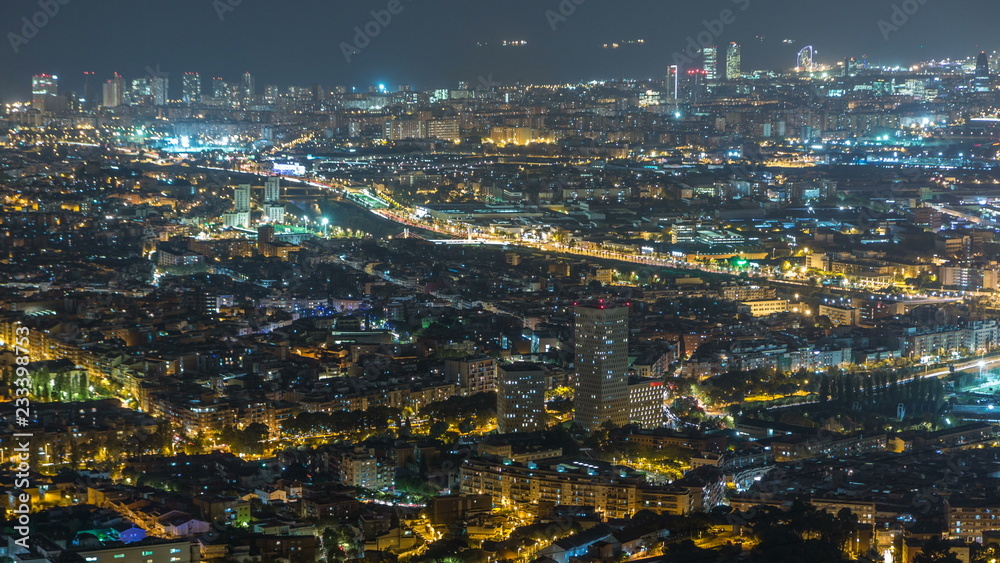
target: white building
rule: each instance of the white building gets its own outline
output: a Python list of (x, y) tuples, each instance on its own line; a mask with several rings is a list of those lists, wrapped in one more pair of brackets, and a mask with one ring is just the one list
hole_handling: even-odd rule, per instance
[(629, 424), (637, 424), (643, 428), (661, 428), (664, 424), (664, 411), (665, 389), (662, 379), (633, 377), (629, 379), (628, 387), (629, 395)]
[(739, 310), (742, 313), (749, 314), (755, 317), (763, 317), (778, 313), (787, 312), (789, 309), (789, 302), (786, 300), (755, 300), (753, 301), (745, 301), (740, 303)]
[(234, 210), (237, 212), (251, 212), (251, 186), (248, 184), (243, 184), (234, 189)]
[(268, 223), (283, 224), (285, 221), (285, 208), (283, 205), (275, 204), (266, 204), (264, 211)]

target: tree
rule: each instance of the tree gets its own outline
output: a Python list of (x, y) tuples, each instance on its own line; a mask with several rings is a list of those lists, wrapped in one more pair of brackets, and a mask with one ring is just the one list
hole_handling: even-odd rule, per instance
[(262, 454), (264, 451), (264, 445), (269, 435), (269, 429), (264, 423), (253, 423), (244, 428), (242, 438), (244, 446), (249, 453), (256, 454)]
[(927, 541), (919, 553), (913, 559), (914, 563), (962, 563), (956, 554), (952, 552), (950, 544), (946, 541), (936, 538)]
[(239, 453), (257, 455), (264, 453), (264, 445), (269, 435), (269, 430), (267, 426), (261, 423), (253, 423), (241, 430), (231, 426), (224, 427), (219, 433), (219, 440), (229, 446), (231, 450)]
[(429, 430), (429, 436), (432, 438), (439, 438), (445, 434), (449, 429), (449, 425), (446, 421), (439, 420), (432, 424)]

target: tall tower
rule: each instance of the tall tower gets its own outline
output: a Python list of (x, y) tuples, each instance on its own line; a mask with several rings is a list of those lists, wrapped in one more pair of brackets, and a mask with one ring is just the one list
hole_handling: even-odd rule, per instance
[(244, 101), (251, 101), (254, 97), (256, 92), (255, 87), (255, 82), (254, 78), (250, 72), (246, 72), (243, 76), (242, 83), (242, 93)]
[(680, 96), (680, 67), (677, 65), (672, 65), (668, 67), (666, 83), (668, 98), (672, 103), (678, 103)]
[(575, 307), (575, 356), (576, 376), (575, 421), (587, 431), (596, 431), (608, 420), (621, 427), (628, 422), (629, 402), (627, 380), (627, 362), (628, 308), (609, 304), (600, 303)]
[(497, 384), (497, 417), (499, 433), (526, 432), (540, 431), (546, 429), (545, 390), (545, 370), (535, 364), (521, 362), (499, 366)]
[(726, 65), (726, 79), (731, 81), (740, 79), (741, 73), (741, 46), (734, 42), (729, 45), (727, 50)]
[(169, 98), (169, 76), (163, 73), (162, 75), (152, 76), (149, 80), (151, 98), (154, 106), (162, 106), (166, 105)]
[(264, 212), (268, 221), (274, 223), (284, 223), (285, 208), (280, 202), (281, 194), (280, 177), (270, 177), (265, 181), (264, 202)]
[(107, 81), (103, 86), (102, 106), (106, 107), (118, 107), (123, 104), (125, 92), (124, 89), (124, 77), (116, 72), (111, 80)]
[(702, 51), (703, 65), (706, 72), (706, 80), (710, 82), (717, 80), (719, 76), (718, 71), (718, 46), (709, 46), (703, 48)]
[(96, 93), (92, 82), (95, 74), (92, 70), (83, 72), (84, 78), (84, 95), (85, 103), (84, 105), (85, 109), (92, 109), (96, 108), (98, 104), (97, 99), (97, 93)]
[(988, 55), (983, 51), (977, 57), (975, 78), (989, 78), (990, 74), (989, 61)]
[(44, 112), (48, 109), (53, 109), (55, 99), (58, 95), (58, 77), (46, 74), (39, 74), (32, 77), (32, 107), (37, 110)]
[(265, 180), (264, 203), (269, 204), (276, 204), (280, 202), (281, 196), (281, 182), (280, 177), (270, 177)]
[(990, 72), (989, 57), (985, 52), (981, 52), (977, 58), (976, 69), (973, 84), (974, 91), (979, 92), (990, 92)]
[(201, 83), (200, 74), (196, 72), (187, 72), (183, 74), (182, 93), (182, 101), (185, 103), (196, 103), (200, 101), (201, 93)]
[(247, 212), (251, 212), (251, 186), (248, 184), (243, 184), (234, 189), (234, 211), (238, 213)]

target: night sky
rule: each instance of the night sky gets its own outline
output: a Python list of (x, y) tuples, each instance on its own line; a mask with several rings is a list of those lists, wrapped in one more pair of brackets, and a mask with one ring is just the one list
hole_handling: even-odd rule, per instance
[[(371, 21), (370, 9), (384, 9), (391, 0), (244, 0), (219, 18), (216, 4), (241, 0), (61, 0), (60, 12), (15, 54), (8, 33), (21, 33), (22, 20), (39, 12), (39, 0), (0, 0), (0, 15), (5, 39), (0, 48), (0, 94), (5, 100), (28, 98), (31, 74), (45, 72), (60, 75), (63, 90), (77, 89), (82, 71), (96, 71), (99, 84), (117, 70), (128, 79), (147, 75), (147, 67), (171, 74), (171, 97), (179, 97), (181, 72), (199, 71), (205, 85), (216, 74), (235, 81), (246, 69), (254, 73), (259, 92), (265, 84), (319, 84), (355, 86), (412, 84), (415, 88), (454, 87), (462, 80), (476, 84), (482, 76), (500, 82), (529, 81), (545, 83), (611, 78), (660, 77), (674, 54), (705, 29), (702, 21), (718, 18), (722, 9), (733, 9), (735, 19), (715, 41), (721, 46), (735, 40), (743, 45), (744, 68), (784, 69), (793, 66), (796, 50), (810, 43), (817, 48), (819, 62), (833, 63), (845, 56), (868, 56), (873, 62), (903, 64), (930, 58), (962, 57), (999, 47), (1000, 1), (981, 0), (907, 0), (920, 8), (886, 42), (877, 22), (890, 19), (893, 4), (904, 4), (903, 0), (577, 0), (576, 11), (552, 30), (545, 11), (558, 10), (561, 0), (400, 0), (403, 9), (349, 65), (342, 53), (341, 42), (354, 42), (355, 28)], [(605, 51), (602, 43), (644, 38), (645, 45)], [(528, 47), (502, 48), (495, 45), (504, 39), (529, 41)], [(491, 44), (476, 48), (476, 41)]]

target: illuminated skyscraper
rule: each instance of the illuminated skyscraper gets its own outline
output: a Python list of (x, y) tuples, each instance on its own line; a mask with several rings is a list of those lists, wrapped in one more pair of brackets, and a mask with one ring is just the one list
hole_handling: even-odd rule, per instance
[(497, 382), (497, 420), (499, 433), (524, 432), (540, 431), (546, 429), (545, 388), (545, 371), (539, 365), (523, 362), (499, 366)]
[(668, 67), (666, 83), (667, 95), (668, 100), (672, 103), (678, 102), (680, 95), (680, 69), (678, 65), (672, 65)]
[(710, 82), (718, 80), (718, 46), (709, 46), (702, 49), (703, 66), (706, 73), (705, 79)]
[(218, 99), (226, 99), (228, 91), (228, 86), (224, 80), (220, 77), (214, 77), (211, 79), (212, 87), (212, 97)]
[(266, 85), (265, 88), (265, 93), (264, 95), (266, 103), (275, 103), (278, 99), (280, 95), (280, 88), (276, 85)]
[(43, 112), (54, 109), (54, 103), (58, 95), (58, 77), (46, 74), (40, 74), (34, 76), (32, 80), (32, 107), (37, 110)]
[(687, 72), (687, 83), (684, 87), (684, 91), (687, 101), (694, 103), (698, 103), (704, 98), (707, 82), (707, 71), (702, 69), (692, 69)]
[(989, 92), (990, 88), (990, 72), (989, 57), (985, 52), (981, 52), (977, 58), (976, 68), (973, 87), (976, 92)]
[(843, 65), (844, 71), (844, 77), (854, 76), (857, 66), (857, 61), (853, 57), (849, 57), (844, 59)]
[(989, 78), (990, 74), (989, 58), (985, 51), (979, 54), (977, 58), (975, 78)]
[(169, 77), (165, 73), (164, 75), (154, 76), (149, 79), (150, 87), (150, 93), (152, 100), (153, 106), (162, 106), (166, 105), (169, 98)]
[(575, 366), (576, 370), (575, 421), (584, 429), (591, 432), (600, 428), (604, 423), (609, 421), (620, 427), (628, 423), (629, 401), (627, 378), (627, 362), (628, 308), (605, 304), (576, 306), (575, 313)]
[(139, 105), (141, 104), (148, 105), (152, 103), (152, 96), (151, 83), (149, 78), (144, 77), (132, 80), (128, 91), (127, 102), (132, 105)]
[(730, 44), (727, 50), (726, 65), (726, 80), (738, 80), (741, 75), (741, 46), (735, 42)]
[(242, 81), (242, 96), (245, 101), (249, 101), (253, 99), (256, 93), (255, 86), (255, 81), (250, 72), (246, 72), (243, 76)]
[(200, 101), (201, 95), (201, 85), (200, 74), (196, 72), (187, 72), (183, 74), (182, 91), (182, 101), (185, 103), (196, 103)]
[(102, 107), (118, 107), (123, 104), (124, 94), (124, 77), (115, 72), (113, 79), (109, 80), (103, 86)]

